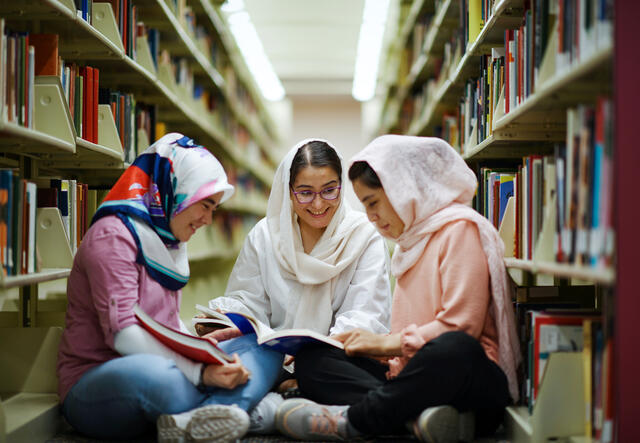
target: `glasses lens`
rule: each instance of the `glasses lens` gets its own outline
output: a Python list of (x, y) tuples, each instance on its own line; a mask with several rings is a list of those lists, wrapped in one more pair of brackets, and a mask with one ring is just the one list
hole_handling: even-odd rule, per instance
[(307, 191), (304, 191), (296, 193), (297, 200), (298, 198), (299, 203), (306, 204), (311, 202), (314, 198), (315, 194), (312, 192)]
[(336, 199), (338, 197), (340, 188), (338, 187), (332, 187), (334, 188), (329, 188), (322, 191), (321, 190), (321, 195), (323, 199), (330, 200)]

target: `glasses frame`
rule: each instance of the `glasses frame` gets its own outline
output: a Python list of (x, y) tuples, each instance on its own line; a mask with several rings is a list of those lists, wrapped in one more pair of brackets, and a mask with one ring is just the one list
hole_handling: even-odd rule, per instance
[[(326, 188), (318, 192), (308, 190), (300, 191), (294, 191), (292, 188), (291, 190), (299, 204), (312, 204), (318, 194), (322, 200), (329, 201), (337, 200), (340, 196), (341, 190), (341, 185), (331, 187)], [(300, 193), (310, 193), (314, 194), (312, 199), (308, 202), (300, 202), (298, 195)], [(328, 190), (338, 189), (338, 192), (335, 198), (326, 198), (322, 196), (322, 192), (328, 191)]]

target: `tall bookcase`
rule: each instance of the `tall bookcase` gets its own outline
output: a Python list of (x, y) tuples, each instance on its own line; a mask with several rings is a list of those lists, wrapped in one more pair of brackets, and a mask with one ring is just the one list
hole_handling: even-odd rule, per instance
[[(0, 16), (6, 32), (55, 34), (59, 37), (58, 54), (66, 62), (95, 67), (100, 71), (100, 86), (133, 95), (136, 101), (154, 106), (157, 131), (184, 133), (209, 149), (222, 161), (237, 189), (236, 196), (221, 208), (214, 224), (200, 230), (188, 247), (195, 289), (186, 289), (183, 294), (184, 317), (192, 317), (194, 302), (214, 296), (224, 282), (247, 231), (266, 212), (266, 202), (275, 164), (272, 154), (279, 140), (276, 129), (218, 9), (218, 3), (208, 0), (127, 0), (135, 6), (135, 22), (158, 32), (154, 43), (134, 27), (135, 43), (125, 48), (119, 24), (123, 18), (114, 12), (113, 5), (128, 4), (119, 0), (108, 2), (88, 1), (90, 19), (84, 19), (73, 0), (26, 0), (18, 2), (0, 1)], [(56, 432), (61, 423), (57, 405), (55, 366), (66, 301), (63, 294), (73, 257), (58, 208), (38, 208), (35, 237), (40, 260), (38, 272), (0, 277), (0, 441), (44, 441)], [(113, 184), (135, 156), (124, 152), (111, 108), (107, 105), (98, 106), (96, 137), (93, 143), (77, 135), (60, 76), (35, 77), (33, 88), (33, 123), (29, 128), (9, 119), (3, 102), (0, 111), (0, 168), (11, 169), (27, 180), (44, 182), (50, 179), (75, 180), (106, 191)], [(139, 152), (151, 143), (148, 133), (137, 131), (133, 150)]]
[[(499, 230), (507, 246), (505, 263), (516, 284), (523, 286), (594, 285), (591, 302), (601, 309), (601, 320), (607, 327), (613, 343), (610, 390), (612, 420), (598, 437), (603, 441), (635, 441), (639, 434), (631, 416), (638, 408), (640, 391), (636, 379), (638, 364), (632, 356), (640, 334), (634, 322), (638, 305), (633, 288), (633, 255), (639, 245), (639, 236), (634, 224), (637, 213), (633, 168), (639, 155), (632, 143), (634, 106), (638, 98), (638, 59), (629, 55), (635, 52), (634, 18), (640, 13), (637, 2), (566, 0), (419, 0), (403, 3), (398, 35), (391, 45), (382, 71), (384, 90), (378, 132), (443, 137), (458, 149), (482, 182), (483, 166), (499, 171), (527, 164), (523, 159), (545, 156), (553, 157), (571, 129), (568, 110), (584, 105), (595, 107), (602, 96), (608, 97), (613, 115), (610, 138), (613, 153), (610, 185), (615, 251), (605, 259), (562, 260), (554, 249), (557, 214), (555, 209), (545, 213), (527, 253), (513, 253), (520, 226), (516, 225), (517, 210), (508, 204)], [(510, 407), (504, 420), (509, 441), (540, 442), (552, 437), (591, 442), (592, 437), (585, 435), (585, 416), (592, 413), (584, 398), (583, 356), (564, 353), (553, 356), (547, 367), (535, 405)], [(486, 72), (499, 72), (491, 62), (502, 57), (503, 62), (513, 56), (529, 53), (521, 68), (526, 71), (522, 87), (510, 102), (504, 82), (474, 82)], [(513, 39), (513, 29), (534, 37), (537, 17), (543, 10), (545, 15), (546, 47), (536, 54), (540, 41), (532, 39), (510, 49), (504, 42)], [(589, 22), (584, 10), (590, 7), (604, 18), (602, 23)], [(465, 120), (465, 115), (480, 103), (479, 111)], [(557, 29), (568, 23), (557, 18), (564, 17), (574, 29)], [(577, 45), (568, 48), (566, 38), (573, 38)], [(484, 85), (489, 85), (489, 92), (482, 96)], [(575, 21), (565, 18), (575, 13)]]

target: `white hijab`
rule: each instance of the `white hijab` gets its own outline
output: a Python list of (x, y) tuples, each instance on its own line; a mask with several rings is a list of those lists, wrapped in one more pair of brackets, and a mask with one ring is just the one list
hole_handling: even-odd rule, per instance
[(477, 186), (477, 179), (460, 155), (447, 143), (440, 138), (386, 135), (375, 139), (353, 158), (351, 162), (364, 161), (375, 171), (392, 206), (405, 225), (404, 232), (396, 239), (397, 245), (393, 255), (391, 269), (393, 274), (399, 278), (417, 262), (433, 234), (450, 222), (463, 219), (475, 223), (479, 231), (483, 250), (487, 258), (490, 275), (492, 299), (489, 310), (496, 323), (499, 343), (499, 362), (508, 379), (511, 396), (517, 402), (518, 396), (516, 368), (520, 361), (520, 355), (510, 291), (504, 260), (504, 246), (494, 226), (484, 217), (469, 207)]
[[(353, 210), (341, 195), (338, 207), (325, 231), (309, 254), (304, 252), (297, 216), (294, 211), (290, 195), (290, 170), (293, 159), (300, 148), (313, 141), (323, 142), (335, 149), (328, 141), (319, 139), (307, 139), (300, 142), (288, 152), (276, 171), (267, 206), (267, 224), (276, 257), (282, 274), (285, 278), (298, 280), (305, 287), (299, 296), (300, 300), (295, 317), (293, 327), (311, 329), (324, 334), (328, 333), (333, 320), (332, 299), (335, 283), (341, 272), (361, 256), (375, 232), (375, 228), (370, 224), (363, 213)], [(346, 172), (343, 167), (341, 182), (344, 187), (346, 177)]]

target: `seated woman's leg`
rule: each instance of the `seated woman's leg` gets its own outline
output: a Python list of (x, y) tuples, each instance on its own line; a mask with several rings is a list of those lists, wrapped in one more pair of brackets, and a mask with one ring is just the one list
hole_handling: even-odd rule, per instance
[(67, 420), (75, 429), (94, 438), (107, 439), (134, 438), (155, 430), (156, 420), (161, 414), (180, 413), (197, 407), (206, 396), (196, 389), (175, 365), (173, 361), (163, 357), (146, 354), (136, 354), (111, 360), (92, 369), (85, 373), (69, 392), (62, 405), (63, 414)]
[(203, 404), (211, 404), (236, 405), (248, 412), (270, 391), (278, 377), (284, 358), (283, 354), (257, 344), (255, 334), (250, 334), (219, 343), (220, 348), (229, 354), (238, 353), (242, 362), (250, 372), (249, 381), (244, 385), (239, 386), (232, 390), (217, 388), (209, 388), (205, 390), (207, 397)]
[(493, 433), (499, 424), (510, 398), (506, 377), (500, 368), (486, 356), (484, 350), (477, 340), (462, 332), (448, 332), (431, 341), (421, 348), (396, 378), (371, 391), (359, 402), (351, 407), (348, 412), (349, 422), (362, 433), (378, 435), (405, 431), (405, 422), (416, 419), (425, 408), (442, 405), (450, 405), (461, 411), (474, 411), (477, 416), (477, 435), (485, 435)]
[(322, 345), (304, 348), (296, 357), (295, 364), (295, 371), (300, 390), (304, 396), (319, 403), (337, 405), (348, 405), (356, 403), (368, 392), (382, 385), (386, 381), (385, 374), (388, 367), (373, 359), (347, 356), (344, 351), (330, 346)]

